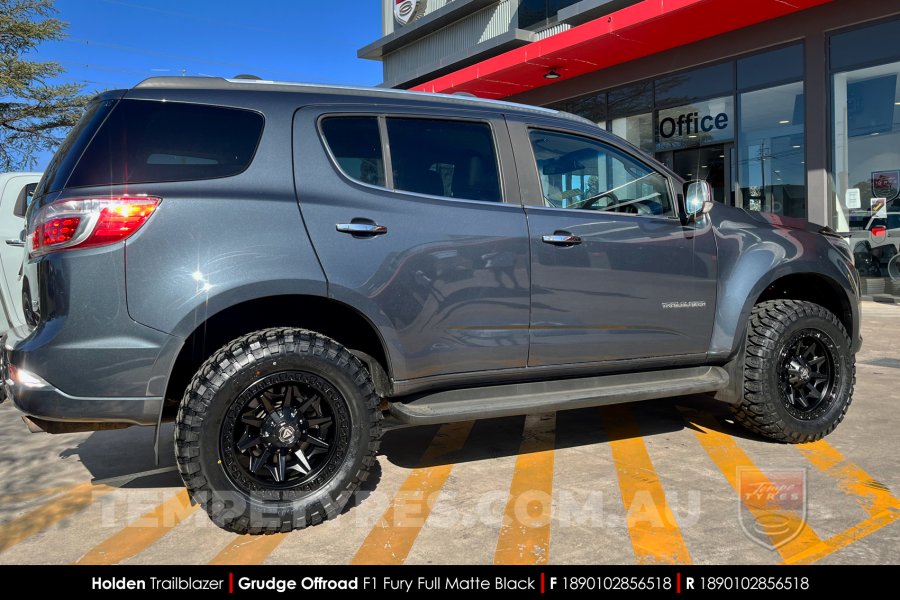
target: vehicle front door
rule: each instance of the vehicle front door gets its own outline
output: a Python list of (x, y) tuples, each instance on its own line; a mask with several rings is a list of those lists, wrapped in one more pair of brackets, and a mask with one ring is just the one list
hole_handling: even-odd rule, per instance
[(504, 120), (493, 113), (463, 110), (434, 112), (416, 107), (372, 110), (371, 107), (309, 107), (296, 113), (294, 128), (296, 189), (304, 221), (328, 280), (329, 296), (359, 309), (377, 327), (384, 340), (395, 379), (410, 380), (454, 374), (526, 367), (530, 293), (527, 226), (515, 179), (514, 161)]
[(702, 361), (707, 351), (711, 336), (716, 296), (716, 245), (708, 217), (690, 225), (680, 218), (677, 197), (669, 176), (631, 148), (587, 131), (566, 131), (509, 119), (510, 133), (517, 156), (522, 194), (528, 217), (531, 245), (532, 299), (530, 367), (643, 359), (664, 359), (667, 365)]

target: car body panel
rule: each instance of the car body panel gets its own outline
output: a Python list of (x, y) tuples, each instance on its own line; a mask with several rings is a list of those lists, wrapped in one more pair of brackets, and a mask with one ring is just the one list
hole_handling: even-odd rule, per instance
[[(318, 119), (325, 115), (387, 115), (401, 117), (428, 117), (489, 123), (493, 130), (502, 172), (514, 173), (513, 161), (502, 117), (495, 114), (475, 111), (432, 111), (422, 107), (366, 107), (320, 105), (299, 111), (294, 121), (296, 191), (309, 235), (322, 262), (331, 297), (357, 309), (378, 327), (386, 346), (394, 380), (409, 380), (441, 374), (525, 367), (528, 352), (529, 284), (527, 225), (513, 176), (506, 181), (506, 203), (460, 200), (384, 189), (351, 180), (330, 160), (317, 131)], [(368, 238), (358, 238), (335, 230), (338, 223), (349, 223), (360, 218), (388, 228), (386, 234)]]
[[(45, 418), (72, 419), (72, 414), (48, 414), (66, 397), (79, 398), (83, 419), (116, 420), (109, 410), (138, 398), (122, 422), (144, 421), (147, 407), (160, 406), (184, 342), (213, 316), (247, 301), (285, 295), (330, 299), (358, 312), (378, 333), (395, 396), (430, 387), (459, 387), (726, 362), (739, 353), (751, 308), (773, 281), (790, 274), (813, 274), (830, 282), (850, 307), (855, 348), (859, 335), (858, 280), (849, 258), (813, 226), (718, 205), (706, 214), (688, 218), (679, 198), (676, 220), (619, 215), (593, 221), (578, 211), (543, 210), (534, 206), (535, 169), (506, 123), (533, 124), (601, 138), (666, 174), (674, 196), (679, 196), (685, 182), (625, 142), (576, 117), (499, 102), (385, 90), (364, 90), (197, 78), (158, 78), (102, 98), (198, 103), (254, 110), (265, 116), (265, 128), (252, 164), (237, 176), (199, 181), (38, 191), (27, 218), (49, 202), (74, 197), (145, 194), (163, 199), (144, 227), (124, 242), (98, 248), (55, 252), (27, 260), (26, 276), (39, 323), (10, 344), (3, 359), (44, 379), (60, 393), (28, 409)], [(467, 201), (388, 190), (350, 181), (331, 161), (317, 130), (316, 117), (327, 111), (483, 120), (492, 124), (502, 168), (504, 203)], [(581, 251), (553, 253), (536, 239), (556, 227), (578, 228), (596, 239)], [(362, 240), (336, 231), (336, 224), (366, 217), (388, 227), (388, 235)], [(623, 329), (634, 336), (621, 343)]]

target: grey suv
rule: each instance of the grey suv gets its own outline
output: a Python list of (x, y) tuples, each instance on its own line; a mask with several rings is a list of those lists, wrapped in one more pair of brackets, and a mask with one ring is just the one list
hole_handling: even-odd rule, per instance
[(1, 354), (6, 393), (25, 414), (29, 427), (54, 433), (158, 424), (174, 418), (177, 464), (188, 490), (218, 525), (237, 532), (266, 533), (306, 526), (336, 515), (372, 470), (385, 425), (428, 424), (541, 412), (699, 393), (711, 393), (733, 405), (736, 419), (757, 433), (788, 443), (819, 439), (837, 427), (851, 402), (860, 328), (859, 283), (847, 245), (827, 228), (714, 204), (703, 182), (686, 183), (632, 146), (577, 117), (543, 109), (461, 97), (238, 80), (158, 77), (96, 98), (60, 149), (40, 182), (29, 211), (24, 293), (27, 327), (10, 331)]

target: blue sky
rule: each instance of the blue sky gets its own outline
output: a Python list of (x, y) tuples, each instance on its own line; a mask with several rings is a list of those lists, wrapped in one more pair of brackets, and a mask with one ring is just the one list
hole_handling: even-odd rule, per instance
[(380, 37), (381, 14), (379, 0), (214, 0), (56, 0), (59, 18), (69, 23), (67, 40), (41, 45), (37, 54), (40, 59), (55, 60), (63, 64), (71, 79), (87, 82), (91, 89), (129, 87), (144, 78), (159, 75), (198, 75), (231, 76), (241, 73), (251, 73), (266, 79), (371, 85), (381, 82), (381, 62), (357, 59), (356, 50)]
[[(38, 60), (56, 60), (67, 70), (65, 80), (85, 83), (89, 91), (130, 87), (148, 77), (163, 75), (207, 75), (229, 77), (242, 73), (250, 73), (266, 79), (364, 85), (375, 85), (381, 82), (381, 63), (357, 58), (356, 51), (381, 36), (381, 17), (379, 0), (57, 0), (58, 17), (69, 23), (67, 40), (43, 44), (30, 58)], [(42, 156), (37, 168), (44, 168), (50, 156)]]

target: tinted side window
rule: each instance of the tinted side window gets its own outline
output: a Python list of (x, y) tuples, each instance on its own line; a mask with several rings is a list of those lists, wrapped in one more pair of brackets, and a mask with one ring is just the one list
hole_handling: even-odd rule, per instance
[(90, 140), (118, 101), (110, 100), (95, 100), (90, 103), (78, 122), (68, 134), (54, 155), (43, 175), (35, 193), (36, 196), (58, 191), (63, 188)]
[(387, 123), (395, 189), (443, 197), (496, 202), (502, 201), (496, 153), (490, 126), (483, 123), (429, 119), (388, 118)]
[(675, 216), (666, 177), (627, 154), (598, 141), (578, 136), (546, 131), (531, 131), (530, 135), (542, 187), (544, 205), (550, 207), (602, 211), (642, 215)]
[(322, 121), (321, 127), (327, 145), (341, 170), (349, 177), (361, 182), (384, 187), (385, 183), (385, 173), (381, 142), (377, 117), (331, 117)]
[(251, 163), (263, 130), (264, 120), (261, 114), (247, 110), (170, 102), (121, 100), (87, 148), (66, 185), (70, 187), (196, 180), (232, 176), (244, 171)]

